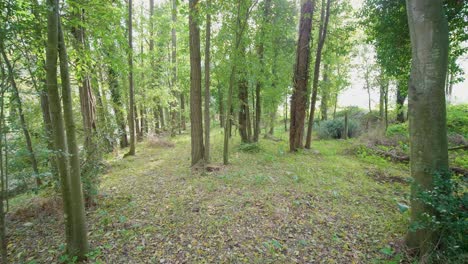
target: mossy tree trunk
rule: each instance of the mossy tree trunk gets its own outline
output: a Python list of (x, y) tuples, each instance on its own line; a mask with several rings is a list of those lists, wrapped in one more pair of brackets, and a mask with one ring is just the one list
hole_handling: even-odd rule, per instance
[[(410, 160), (411, 174), (414, 179), (411, 200), (411, 223), (419, 223), (433, 214), (433, 208), (416, 198), (419, 192), (433, 189), (433, 178), (435, 174), (445, 174), (448, 170), (448, 160), (446, 118), (446, 106), (444, 88), (447, 70), (448, 52), (448, 29), (447, 20), (444, 13), (442, 0), (406, 0), (412, 50), (412, 64), (409, 88), (409, 118), (411, 151)], [(426, 227), (415, 231), (409, 230), (407, 234), (406, 242), (409, 248), (418, 250), (422, 258), (426, 256), (434, 247), (439, 235), (433, 230)]]

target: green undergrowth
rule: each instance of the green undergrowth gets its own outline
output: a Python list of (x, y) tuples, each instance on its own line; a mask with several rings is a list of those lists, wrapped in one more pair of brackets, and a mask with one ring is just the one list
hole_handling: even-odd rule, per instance
[[(212, 163), (220, 168), (214, 172), (191, 172), (190, 167), (190, 139), (186, 134), (170, 139), (175, 147), (154, 146), (146, 142), (139, 143), (135, 157), (122, 158), (125, 150), (108, 158), (106, 174), (102, 176), (98, 205), (87, 212), (91, 250), (88, 263), (297, 263), (397, 263), (403, 256), (401, 242), (408, 224), (408, 214), (400, 209), (401, 204), (406, 204), (409, 192), (408, 167), (371, 156), (348, 154), (353, 141), (333, 140), (313, 140), (313, 149), (290, 154), (286, 132), (276, 131), (275, 140), (263, 139), (257, 144), (241, 145), (237, 135), (230, 142), (230, 165), (222, 166), (222, 132), (213, 129), (212, 150)], [(60, 215), (10, 220), (10, 260), (16, 263), (36, 263), (67, 262), (71, 259), (63, 255), (64, 234)], [(22, 198), (21, 202), (25, 207), (30, 200)]]

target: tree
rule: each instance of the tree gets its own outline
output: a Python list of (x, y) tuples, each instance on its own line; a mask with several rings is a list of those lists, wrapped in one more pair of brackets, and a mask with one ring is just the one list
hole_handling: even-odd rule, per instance
[(210, 101), (210, 67), (211, 59), (210, 61), (211, 53), (210, 55), (211, 37), (211, 1), (207, 0), (206, 30), (205, 53), (205, 107), (204, 111), (205, 141), (205, 148), (204, 157), (207, 164), (210, 160)]
[[(445, 83), (447, 71), (449, 38), (447, 20), (444, 13), (442, 0), (427, 1), (421, 0), (407, 0), (408, 20), (412, 50), (412, 60), (409, 90), (409, 114), (411, 153), (410, 160), (411, 174), (414, 179), (411, 198), (411, 223), (416, 224), (422, 222), (433, 214), (433, 207), (418, 199), (419, 192), (434, 189), (433, 179), (436, 174), (448, 175), (448, 160), (446, 120)], [(434, 247), (439, 235), (429, 228), (425, 227), (415, 230), (409, 229), (406, 239), (406, 243), (410, 248), (419, 250), (421, 256), (426, 256)]]
[[(47, 77), (46, 75), (47, 82), (48, 94), (50, 101), (49, 105), (52, 124), (52, 129), (54, 141), (54, 145), (60, 178), (63, 201), (67, 247), (67, 253), (73, 256), (77, 256), (81, 259), (85, 258), (88, 251), (88, 246), (86, 228), (85, 222), (84, 205), (81, 186), (79, 157), (77, 148), (71, 101), (71, 92), (68, 71), (68, 64), (65, 45), (62, 32), (60, 28), (59, 11), (59, 4), (57, 0), (47, 0), (48, 14), (48, 37), (46, 55)], [(62, 118), (62, 109), (58, 90), (57, 77), (57, 64), (58, 50), (60, 54), (60, 67), (62, 79), (62, 94), (64, 114)]]
[(200, 43), (200, 37), (199, 26), (197, 20), (198, 18), (199, 0), (190, 0), (189, 3), (190, 12), (189, 17), (190, 45), (190, 64), (191, 68), (190, 75), (191, 82), (190, 91), (190, 109), (191, 131), (191, 165), (194, 166), (203, 162), (204, 156), (203, 133), (203, 125), (202, 104), (201, 81), (201, 66)]
[(128, 117), (130, 133), (130, 149), (128, 155), (132, 156), (135, 155), (136, 134), (135, 127), (135, 115), (136, 117), (135, 108), (134, 96), (133, 65), (133, 50), (132, 27), (132, 0), (128, 0), (128, 36), (129, 50), (128, 57), (129, 73), (128, 77), (129, 85), (129, 117)]
[(9, 60), (5, 50), (5, 46), (4, 45), (3, 40), (0, 40), (0, 51), (7, 68), (8, 74), (8, 79), (11, 85), (16, 103), (16, 105), (18, 112), (22, 129), (24, 135), (29, 156), (33, 170), (35, 178), (36, 178), (36, 183), (37, 187), (40, 187), (42, 183), (40, 177), (38, 165), (35, 153), (34, 152), (31, 138), (29, 130), (25, 119), (25, 115), (24, 115), (22, 102), (20, 96), (18, 87), (15, 80), (13, 67)]
[(330, 10), (331, 0), (327, 0), (326, 5), (325, 4), (325, 0), (322, 0), (321, 15), (321, 21), (319, 29), (319, 35), (317, 48), (315, 60), (313, 80), (312, 91), (312, 96), (310, 102), (309, 122), (308, 123), (306, 141), (305, 148), (310, 149), (311, 145), (312, 134), (312, 130), (314, 121), (316, 100), (317, 100), (318, 86), (318, 82), (320, 74), (320, 68), (322, 56), (322, 52), (325, 42), (327, 34), (327, 30), (330, 16)]
[(293, 152), (303, 147), (303, 137), (305, 114), (307, 91), (307, 87), (309, 76), (309, 64), (310, 44), (313, 10), (314, 8), (311, 0), (302, 0), (301, 14), (299, 30), (299, 38), (297, 43), (296, 62), (294, 73), (294, 88), (291, 100), (291, 104), (290, 108), (291, 112), (290, 129), (289, 141), (290, 143), (290, 151)]
[(6, 178), (8, 177), (6, 169), (5, 169), (8, 165), (7, 159), (5, 157), (5, 164), (3, 154), (7, 155), (7, 145), (5, 131), (6, 126), (4, 112), (4, 96), (5, 92), (4, 81), (4, 75), (3, 64), (2, 67), (2, 72), (0, 88), (0, 189), (1, 187), (0, 194), (0, 259), (3, 263), (8, 264), (7, 245), (7, 239), (6, 228), (5, 213), (4, 202), (7, 197), (6, 196), (8, 186), (6, 184)]

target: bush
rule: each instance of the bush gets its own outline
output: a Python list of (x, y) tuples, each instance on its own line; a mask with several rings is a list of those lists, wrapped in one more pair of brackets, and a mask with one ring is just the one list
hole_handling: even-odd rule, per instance
[(430, 260), (433, 263), (461, 263), (466, 256), (468, 249), (468, 236), (466, 236), (466, 231), (468, 227), (468, 211), (465, 209), (468, 208), (468, 195), (466, 191), (467, 186), (463, 179), (456, 177), (449, 172), (440, 172), (433, 175), (433, 189), (423, 191), (419, 189), (415, 198), (433, 210), (433, 215), (425, 218), (419, 222), (412, 223), (410, 229), (413, 231), (423, 228), (427, 228), (436, 232), (440, 237), (439, 244), (437, 250), (433, 252)]
[(468, 104), (463, 104), (465, 105), (450, 105), (447, 110), (447, 123), (448, 133), (451, 134), (459, 134), (465, 137), (466, 138), (468, 138)]
[(253, 153), (257, 153), (263, 150), (261, 148), (258, 144), (259, 143), (241, 143), (238, 148), (238, 150), (242, 152)]
[(409, 132), (408, 123), (406, 122), (407, 123), (394, 124), (390, 125), (387, 129), (386, 134), (388, 137), (399, 136), (409, 137)]
[[(337, 139), (342, 138), (344, 131), (344, 118), (338, 118), (336, 119), (323, 121), (318, 124), (317, 134), (320, 139)], [(358, 135), (359, 127), (358, 122), (353, 119), (348, 119), (348, 138), (356, 137)]]

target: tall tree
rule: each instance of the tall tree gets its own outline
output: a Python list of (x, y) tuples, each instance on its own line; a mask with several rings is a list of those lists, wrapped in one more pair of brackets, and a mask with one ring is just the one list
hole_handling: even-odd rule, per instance
[(325, 4), (325, 0), (322, 0), (321, 15), (321, 20), (319, 30), (319, 35), (316, 54), (315, 60), (313, 80), (312, 89), (312, 96), (310, 102), (309, 122), (308, 123), (306, 141), (305, 148), (310, 149), (311, 146), (312, 132), (315, 114), (315, 107), (317, 98), (318, 88), (318, 82), (320, 74), (320, 70), (322, 55), (322, 51), (325, 43), (330, 15), (330, 10), (331, 0), (327, 0), (326, 5)]
[(199, 0), (189, 0), (189, 10), (190, 8), (189, 19), (190, 45), (190, 69), (190, 109), (191, 131), (191, 162), (192, 166), (198, 165), (200, 163), (204, 161), (203, 126), (202, 102), (201, 81), (201, 69), (200, 34), (198, 22), (199, 10)]
[[(417, 198), (419, 192), (434, 189), (433, 179), (436, 174), (448, 175), (448, 160), (446, 119), (445, 84), (448, 60), (448, 45), (449, 45), (447, 20), (444, 13), (442, 0), (427, 1), (423, 0), (406, 0), (412, 52), (412, 61), (409, 90), (409, 112), (411, 155), (410, 163), (411, 174), (414, 179), (414, 183), (412, 187), (411, 206), (411, 223), (421, 223), (428, 216), (433, 215), (433, 208)], [(433, 250), (439, 234), (427, 227), (417, 230), (409, 230), (406, 239), (407, 245), (411, 248), (419, 250), (422, 257)]]
[[(182, 114), (181, 118), (178, 122), (177, 117), (177, 97), (178, 93), (177, 88), (177, 35), (176, 31), (177, 15), (177, 0), (172, 0), (172, 17), (171, 40), (171, 54), (172, 74), (172, 78), (171, 82), (172, 86), (172, 93), (175, 98), (171, 103), (171, 135), (175, 137), (177, 125), (180, 131), (181, 126), (182, 128), (182, 122), (185, 126), (185, 121)], [(180, 93), (181, 109), (183, 109), (184, 99), (183, 93)]]
[(3, 85), (4, 75), (4, 71), (2, 67), (2, 72), (0, 88), (0, 189), (1, 187), (0, 194), (0, 259), (3, 263), (8, 264), (7, 243), (6, 225), (5, 216), (5, 212), (4, 203), (8, 186), (5, 183), (7, 177), (5, 168), (8, 166), (8, 162), (4, 163), (3, 152), (7, 155), (6, 146), (7, 144), (6, 139), (6, 135), (4, 138), (5, 129), (4, 106), (4, 96), (5, 90)]
[(294, 71), (294, 88), (292, 96), (290, 109), (291, 113), (289, 142), (290, 144), (290, 151), (293, 152), (303, 147), (303, 137), (307, 95), (307, 87), (309, 76), (309, 64), (310, 44), (310, 40), (312, 23), (312, 19), (314, 8), (313, 4), (311, 0), (302, 0), (301, 14), (299, 30), (299, 36), (297, 44), (296, 59), (296, 63)]
[(69, 168), (68, 172), (69, 182), (68, 194), (63, 194), (69, 196), (70, 206), (70, 215), (69, 219), (71, 239), (68, 246), (67, 251), (71, 256), (76, 256), (80, 259), (85, 259), (89, 249), (87, 237), (87, 231), (85, 217), (85, 210), (81, 179), (79, 152), (76, 137), (76, 129), (73, 114), (71, 86), (67, 52), (59, 15), (58, 16), (58, 45), (60, 65), (60, 70), (62, 90), (62, 98), (64, 122), (65, 126)]
[(136, 142), (135, 119), (136, 114), (135, 111), (134, 83), (133, 78), (133, 44), (132, 21), (132, 0), (128, 0), (128, 41), (129, 47), (128, 56), (129, 76), (128, 74), (129, 84), (129, 105), (128, 109), (129, 113), (128, 122), (129, 120), (130, 138), (130, 149), (127, 155), (135, 155)]
[(206, 30), (205, 53), (205, 107), (204, 111), (205, 141), (205, 148), (204, 157), (207, 164), (210, 160), (210, 110), (210, 70), (211, 56), (210, 52), (211, 40), (211, 0), (207, 0), (206, 5), (207, 5), (206, 26)]
[[(78, 153), (76, 142), (71, 104), (71, 92), (68, 73), (68, 63), (63, 35), (59, 27), (59, 5), (58, 0), (47, 0), (48, 20), (48, 26), (46, 58), (47, 76), (46, 75), (52, 128), (56, 157), (62, 192), (67, 246), (67, 251), (69, 255), (77, 256), (81, 259), (85, 257), (88, 251), (87, 235), (86, 231), (84, 215), (84, 204), (81, 187)], [(57, 75), (57, 68), (58, 50), (60, 54), (62, 81), (62, 97), (64, 104), (65, 128), (58, 88)]]

